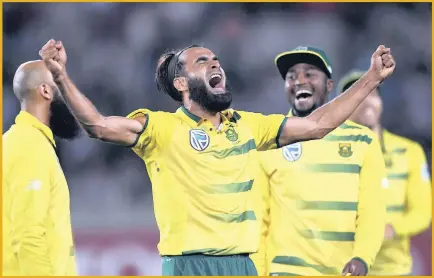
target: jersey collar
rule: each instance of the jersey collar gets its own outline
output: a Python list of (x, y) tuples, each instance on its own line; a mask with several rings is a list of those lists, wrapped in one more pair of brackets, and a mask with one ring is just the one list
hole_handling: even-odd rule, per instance
[(25, 111), (21, 110), (19, 114), (17, 116), (14, 122), (18, 125), (22, 125), (22, 124), (26, 125), (30, 125), (40, 130), (50, 141), (53, 145), (54, 146), (56, 146), (53, 134), (50, 128), (41, 122), (35, 117), (29, 113)]
[(287, 117), (293, 117), (294, 116), (293, 111), (294, 110), (290, 109), (287, 115)]
[[(205, 120), (193, 114), (189, 111), (183, 106), (181, 106), (181, 107), (177, 109), (176, 113), (180, 115), (183, 119), (197, 126), (200, 126)], [(221, 112), (222, 123), (225, 124), (232, 120), (236, 122), (237, 121), (237, 117), (235, 115), (236, 111), (235, 113), (232, 109), (230, 109)]]

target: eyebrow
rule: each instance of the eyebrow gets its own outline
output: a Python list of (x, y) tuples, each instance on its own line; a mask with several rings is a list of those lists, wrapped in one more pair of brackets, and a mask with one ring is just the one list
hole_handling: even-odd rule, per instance
[[(208, 61), (208, 56), (200, 56), (196, 61), (196, 63), (202, 61)], [(215, 56), (211, 59), (217, 61), (219, 60), (217, 56)]]

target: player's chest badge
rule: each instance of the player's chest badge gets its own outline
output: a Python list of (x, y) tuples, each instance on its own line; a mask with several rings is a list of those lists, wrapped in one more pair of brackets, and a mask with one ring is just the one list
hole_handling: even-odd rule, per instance
[(197, 151), (202, 151), (206, 149), (209, 146), (210, 142), (210, 138), (208, 134), (204, 131), (200, 129), (193, 129), (189, 131), (190, 139), (190, 143), (191, 147)]
[(230, 125), (226, 131), (225, 130), (226, 137), (229, 141), (234, 142), (236, 142), (238, 139), (238, 135), (233, 125)]
[(351, 143), (339, 143), (339, 150), (338, 152), (341, 157), (345, 157), (346, 158), (352, 156), (353, 153)]
[(282, 150), (283, 157), (288, 161), (292, 162), (296, 161), (301, 157), (302, 153), (302, 144), (298, 142), (299, 143), (296, 143), (289, 145), (283, 147)]

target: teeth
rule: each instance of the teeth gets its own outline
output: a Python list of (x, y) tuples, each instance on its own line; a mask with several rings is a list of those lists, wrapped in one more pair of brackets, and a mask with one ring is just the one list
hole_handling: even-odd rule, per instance
[(296, 96), (300, 96), (299, 95), (304, 93), (309, 95), (313, 95), (311, 94), (313, 93), (307, 90), (301, 90), (296, 92)]
[(219, 74), (214, 74), (210, 76), (212, 77), (211, 78), (217, 77), (221, 78), (221, 75)]

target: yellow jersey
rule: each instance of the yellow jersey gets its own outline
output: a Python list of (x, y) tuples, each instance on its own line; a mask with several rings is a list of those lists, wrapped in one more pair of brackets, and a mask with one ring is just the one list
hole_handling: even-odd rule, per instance
[(287, 118), (283, 115), (264, 115), (256, 113), (228, 110), (221, 113), (222, 122), (217, 131), (211, 123), (192, 114), (182, 106), (175, 113), (155, 112), (145, 109), (140, 109), (131, 113), (128, 118), (146, 116), (147, 120), (143, 131), (131, 149), (145, 162), (152, 185), (155, 215), (160, 234), (159, 251), (161, 255), (205, 254), (210, 255), (227, 255), (257, 252), (259, 244), (259, 223), (255, 214), (252, 193), (252, 189), (258, 170), (257, 150), (276, 149), (282, 126)]
[(260, 153), (260, 160), (263, 176), (256, 179), (262, 184), (254, 189), (262, 202), (258, 207), (258, 218), (263, 218), (261, 248), (252, 258), (258, 270), (259, 275), (283, 276), (292, 275), (310, 276), (329, 275), (340, 275), (346, 263), (353, 258), (360, 258), (369, 269), (380, 247), (384, 236), (385, 218), (385, 206), (382, 197), (382, 185), (386, 175), (380, 145), (373, 132), (366, 128), (348, 121), (322, 139), (293, 144), (279, 149)]
[(3, 210), (3, 228), (2, 233), (3, 239), (3, 265), (2, 270), (4, 276), (72, 276), (76, 275), (73, 241), (70, 218), (70, 203), (68, 186), (54, 149), (55, 143), (52, 132), (49, 128), (27, 112), (21, 111), (17, 117), (15, 123), (3, 136), (3, 174), (2, 178)]
[(375, 261), (370, 274), (375, 275), (410, 275), (412, 268), (412, 259), (410, 249), (410, 237), (422, 232), (428, 228), (430, 224), (432, 215), (432, 201), (431, 182), (425, 155), (421, 146), (417, 143), (408, 139), (383, 130), (381, 140), (387, 171), (388, 183), (386, 187), (387, 223), (392, 225), (397, 235), (393, 240), (385, 240)]

